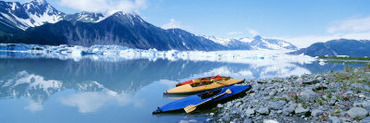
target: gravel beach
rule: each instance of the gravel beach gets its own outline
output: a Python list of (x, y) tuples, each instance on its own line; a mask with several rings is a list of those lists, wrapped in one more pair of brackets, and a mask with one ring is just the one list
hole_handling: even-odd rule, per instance
[(265, 122), (273, 123), (276, 122), (331, 122), (335, 123), (348, 122), (354, 122), (369, 123), (370, 119), (369, 115), (370, 109), (370, 85), (370, 64), (365, 67), (358, 68), (346, 67), (340, 71), (329, 71), (324, 73), (306, 74), (299, 76), (293, 76), (282, 78), (277, 78), (253, 80), (246, 80), (244, 84), (251, 85), (252, 89), (246, 92), (245, 96), (228, 102), (223, 104), (218, 104), (216, 112), (208, 114), (214, 118), (206, 120), (210, 122), (236, 122), (234, 123)]

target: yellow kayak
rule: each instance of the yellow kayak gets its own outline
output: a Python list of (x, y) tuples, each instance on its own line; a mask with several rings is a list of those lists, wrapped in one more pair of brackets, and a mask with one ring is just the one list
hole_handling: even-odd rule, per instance
[(183, 85), (179, 86), (169, 90), (165, 91), (164, 94), (182, 94), (197, 93), (203, 91), (214, 89), (222, 87), (229, 86), (235, 84), (240, 83), (245, 81), (245, 79), (228, 79), (224, 80), (216, 81), (211, 81), (203, 83), (195, 83)]

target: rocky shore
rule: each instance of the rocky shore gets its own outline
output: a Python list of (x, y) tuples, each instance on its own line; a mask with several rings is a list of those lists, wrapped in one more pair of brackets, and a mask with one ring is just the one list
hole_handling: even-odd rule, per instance
[(357, 68), (346, 67), (341, 71), (331, 71), (323, 73), (311, 74), (307, 74), (299, 76), (292, 76), (284, 78), (278, 78), (254, 80), (247, 80), (244, 84), (252, 85), (252, 89), (246, 92), (245, 96), (228, 102), (223, 104), (217, 104), (217, 112), (208, 114), (214, 117), (207, 120), (210, 122), (233, 122), (237, 123), (242, 122), (246, 123), (253, 122), (332, 122), (336, 123), (345, 122), (353, 122), (370, 123), (370, 118), (369, 114), (370, 110), (370, 65), (365, 66), (367, 67)]

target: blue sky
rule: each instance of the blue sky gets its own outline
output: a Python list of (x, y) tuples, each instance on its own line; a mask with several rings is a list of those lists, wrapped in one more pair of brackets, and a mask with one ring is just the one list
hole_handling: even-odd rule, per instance
[[(340, 38), (365, 39), (370, 39), (370, 1), (368, 0), (46, 0), (51, 4), (58, 9), (67, 13), (74, 13), (83, 10), (108, 13), (108, 12), (117, 10), (130, 11), (135, 11), (148, 22), (160, 27), (167, 28), (171, 28), (175, 27), (184, 29), (198, 35), (214, 36), (224, 38), (231, 38), (252, 37), (257, 34), (270, 38), (280, 38), (291, 42), (299, 47), (305, 47), (317, 41), (325, 41)], [(20, 0), (21, 3), (28, 0)], [(8, 1), (18, 1), (16, 0), (5, 0)]]

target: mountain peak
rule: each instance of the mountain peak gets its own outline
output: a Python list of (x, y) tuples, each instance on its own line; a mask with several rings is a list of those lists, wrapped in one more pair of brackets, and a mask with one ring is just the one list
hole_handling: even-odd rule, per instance
[(105, 19), (104, 15), (101, 13), (96, 13), (92, 12), (82, 11), (81, 13), (77, 13), (68, 15), (63, 18), (66, 20), (70, 21), (74, 21), (89, 22), (90, 24), (90, 22), (94, 23), (99, 22), (104, 19)]
[(44, 0), (33, 0), (28, 3), (30, 3), (39, 4), (37, 5), (49, 4)]
[(141, 24), (146, 23), (140, 16), (136, 14), (128, 13), (120, 11), (117, 12), (107, 18), (111, 18), (111, 19), (125, 23), (131, 23), (133, 25), (141, 23)]
[(121, 11), (118, 11), (116, 12), (111, 16), (135, 16), (135, 17), (138, 15), (134, 14)]
[(257, 35), (253, 38), (256, 40), (261, 40), (263, 38), (259, 35)]

